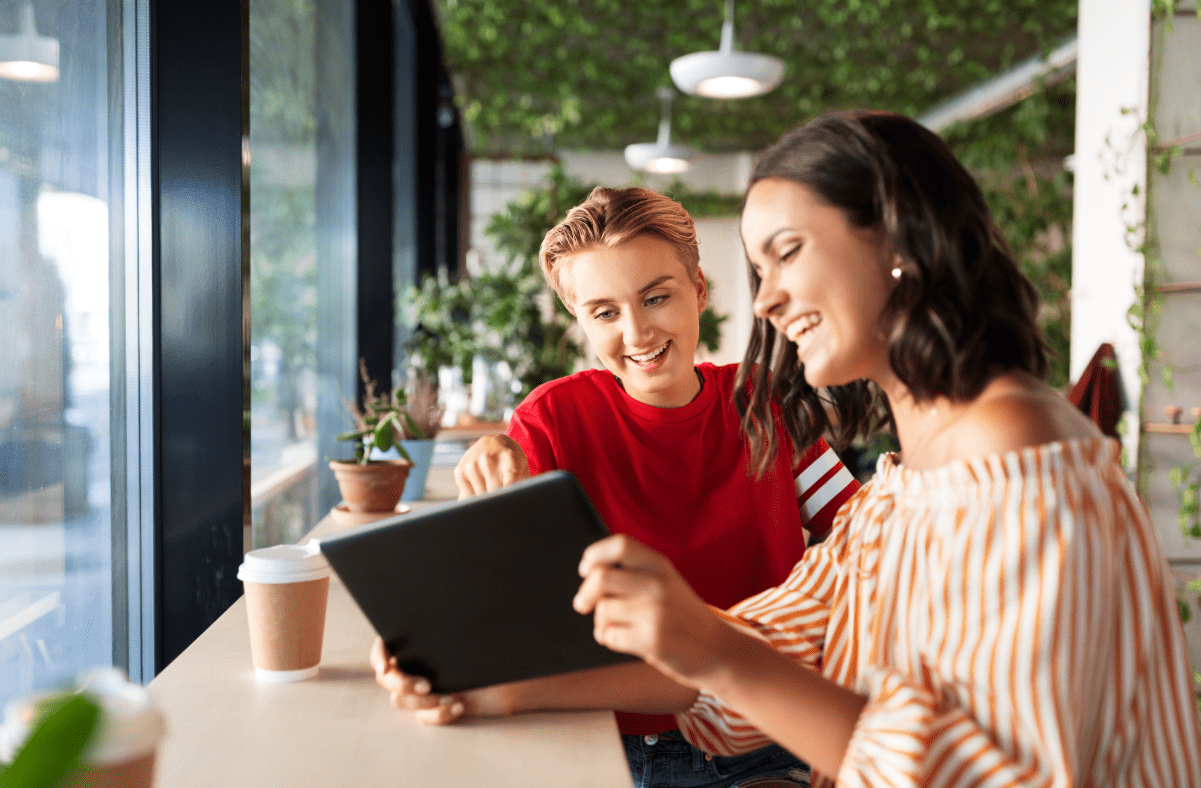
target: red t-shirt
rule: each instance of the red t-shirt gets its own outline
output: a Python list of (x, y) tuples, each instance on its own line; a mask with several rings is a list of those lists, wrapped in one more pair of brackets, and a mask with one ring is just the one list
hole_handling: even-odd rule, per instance
[[(748, 450), (733, 402), (736, 365), (701, 364), (704, 386), (694, 401), (680, 408), (656, 408), (630, 398), (608, 370), (589, 370), (539, 386), (516, 409), (507, 431), (524, 449), (533, 475), (560, 468), (576, 474), (612, 533), (625, 533), (667, 556), (702, 599), (723, 609), (783, 581), (805, 550), (803, 525), (815, 534), (825, 534), (840, 506), (859, 486), (823, 440), (803, 453), (795, 471), (791, 440), (777, 418), (777, 436), (781, 449), (769, 471), (759, 481), (747, 474)], [(617, 713), (622, 733), (656, 734), (676, 727), (674, 716)]]

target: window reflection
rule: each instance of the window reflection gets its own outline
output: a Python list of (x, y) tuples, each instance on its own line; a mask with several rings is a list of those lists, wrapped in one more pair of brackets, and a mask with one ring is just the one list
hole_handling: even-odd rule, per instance
[[(90, 1), (0, 2), (0, 62), (7, 62), (6, 39), (33, 28), (38, 39), (55, 40), (58, 77), (47, 81), (14, 80), (31, 69), (9, 68), (0, 79), (0, 700), (58, 683), (86, 667), (112, 664), (113, 645), (111, 463), (110, 458), (110, 324), (113, 318), (109, 284), (112, 269), (109, 236), (114, 206), (108, 174), (120, 171), (121, 162), (111, 160), (109, 134), (118, 135), (120, 118), (109, 118), (110, 94), (120, 86), (119, 68), (110, 68), (105, 4)], [(50, 45), (43, 44), (23, 51), (47, 52)]]
[(316, 197), (317, 166), (315, 72), (315, 0), (251, 0), (249, 7), (250, 44), (251, 366), (251, 454), (254, 547), (296, 540), (315, 523), (317, 458), (316, 297), (317, 264)]

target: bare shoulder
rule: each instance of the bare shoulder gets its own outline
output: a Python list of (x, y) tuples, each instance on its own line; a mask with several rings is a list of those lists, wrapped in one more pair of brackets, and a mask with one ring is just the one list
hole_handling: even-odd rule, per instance
[(966, 410), (954, 427), (953, 443), (955, 455), (963, 458), (1002, 453), (1059, 441), (1100, 438), (1101, 434), (1095, 425), (1063, 396), (1040, 381), (1022, 376), (1002, 376), (988, 385), (985, 390)]

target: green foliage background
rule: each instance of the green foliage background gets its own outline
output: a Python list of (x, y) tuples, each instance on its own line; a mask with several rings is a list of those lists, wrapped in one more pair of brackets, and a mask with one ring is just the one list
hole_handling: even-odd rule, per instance
[(1040, 89), (1009, 109), (989, 117), (952, 126), (942, 135), (959, 159), (976, 176), (995, 219), (1023, 271), (1035, 285), (1043, 301), (1039, 322), (1052, 357), (1048, 381), (1061, 390), (1069, 385), (1070, 296), (1072, 259), (1073, 178), (1063, 167), (1063, 161), (1074, 149), (1076, 83), (1071, 79), (1052, 87)]
[[(815, 114), (832, 108), (867, 107), (893, 110), (914, 116), (1040, 52), (1048, 51), (1076, 30), (1078, 2), (1070, 0), (736, 0), (734, 7), (735, 48), (781, 56), (787, 68), (782, 86), (763, 97), (722, 102), (682, 95), (673, 105), (673, 139), (710, 150), (757, 150)], [(718, 48), (725, 4), (719, 0), (557, 0), (553, 3), (506, 0), (435, 0), (449, 66), (473, 151), (490, 155), (577, 149), (613, 149), (654, 138), (659, 111), (655, 88), (671, 85), (667, 67), (674, 57)]]
[[(679, 95), (672, 107), (673, 140), (712, 151), (761, 149), (784, 132), (823, 111), (851, 107), (885, 108), (915, 117), (963, 91), (1053, 47), (1075, 32), (1079, 5), (1073, 0), (810, 0), (739, 0), (735, 5), (736, 48), (778, 55), (788, 64), (783, 85), (763, 97), (724, 102)], [(477, 154), (498, 157), (574, 149), (609, 150), (654, 138), (658, 115), (655, 88), (670, 85), (668, 63), (682, 54), (717, 48), (725, 5), (719, 0), (682, 0), (627, 3), (616, 0), (566, 0), (554, 3), (531, 3), (508, 0), (434, 0), (470, 146)], [(1074, 148), (1075, 80), (1041, 88), (1006, 111), (948, 128), (943, 136), (980, 183), (1003, 233), (1045, 302), (1040, 321), (1052, 352), (1051, 384), (1061, 388), (1068, 384), (1069, 289), (1072, 180), (1061, 164)], [(696, 217), (735, 215), (741, 195), (687, 194), (678, 183), (667, 189)], [(515, 248), (534, 249), (547, 226), (533, 220), (550, 204), (529, 205), (527, 218), (498, 219), (493, 228), (510, 236)], [(538, 200), (583, 198), (560, 185)]]

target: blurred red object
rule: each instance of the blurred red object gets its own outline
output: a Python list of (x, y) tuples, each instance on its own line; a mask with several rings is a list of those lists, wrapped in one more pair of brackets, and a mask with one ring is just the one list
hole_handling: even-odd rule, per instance
[(1068, 399), (1098, 425), (1104, 434), (1115, 438), (1119, 437), (1116, 428), (1120, 413), (1120, 404), (1116, 358), (1113, 346), (1109, 343), (1102, 343), (1084, 370), (1080, 378), (1071, 388), (1068, 394)]

